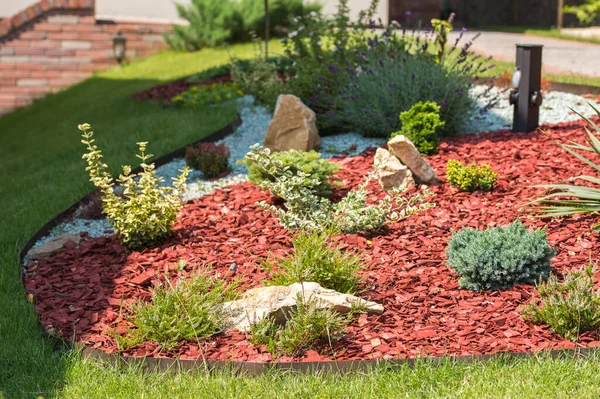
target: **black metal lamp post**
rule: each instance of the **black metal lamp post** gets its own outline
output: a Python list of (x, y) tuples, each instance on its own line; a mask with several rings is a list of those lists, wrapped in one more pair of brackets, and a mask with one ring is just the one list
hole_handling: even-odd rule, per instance
[(541, 91), (542, 45), (521, 45), (517, 45), (516, 63), (516, 67), (512, 77), (512, 84), (514, 88), (510, 93), (509, 98), (509, 103), (514, 106), (513, 127), (513, 132), (529, 132), (535, 130), (539, 124), (539, 108), (542, 103), (543, 99)]
[(122, 35), (121, 31), (118, 31), (116, 36), (113, 37), (113, 56), (117, 61), (119, 65), (124, 61), (126, 52), (126, 38)]

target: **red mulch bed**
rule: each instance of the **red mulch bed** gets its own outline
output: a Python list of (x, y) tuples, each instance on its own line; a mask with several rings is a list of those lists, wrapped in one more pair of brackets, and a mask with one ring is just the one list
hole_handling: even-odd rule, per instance
[[(518, 217), (531, 227), (546, 227), (550, 244), (559, 251), (552, 264), (557, 273), (569, 272), (598, 257), (600, 241), (589, 229), (597, 217), (591, 216), (544, 221), (528, 217), (520, 208), (539, 190), (531, 185), (565, 181), (568, 177), (593, 171), (577, 162), (553, 143), (553, 139), (583, 139), (582, 123), (551, 126), (548, 137), (540, 133), (516, 134), (506, 131), (450, 138), (442, 143), (439, 154), (427, 158), (444, 182), (434, 187), (436, 207), (415, 217), (393, 224), (377, 234), (340, 236), (339, 245), (362, 254), (367, 268), (361, 273), (367, 288), (362, 296), (385, 304), (383, 315), (361, 316), (348, 329), (345, 337), (330, 350), (308, 351), (301, 361), (336, 359), (412, 358), (426, 356), (488, 354), (506, 351), (522, 352), (549, 349), (598, 346), (595, 333), (585, 333), (578, 344), (566, 341), (546, 327), (529, 324), (522, 319), (518, 308), (531, 299), (533, 286), (518, 286), (506, 291), (473, 292), (457, 288), (457, 276), (446, 264), (445, 250), (451, 231), (469, 226), (481, 229), (510, 223)], [(192, 265), (212, 264), (215, 272), (228, 280), (240, 276), (246, 288), (258, 286), (267, 275), (258, 265), (268, 254), (283, 255), (290, 252), (290, 236), (271, 215), (255, 208), (254, 201), (269, 199), (269, 195), (248, 184), (239, 184), (187, 203), (175, 227), (175, 235), (158, 248), (129, 253), (113, 237), (82, 240), (80, 248), (68, 249), (49, 259), (40, 261), (35, 271), (25, 277), (26, 291), (32, 294), (43, 325), (77, 341), (108, 352), (118, 351), (110, 332), (124, 333), (128, 323), (120, 313), (121, 301), (129, 303), (138, 299), (149, 299), (151, 285), (166, 271), (174, 278), (177, 261), (184, 259), (189, 263), (183, 275), (189, 276)], [(204, 356), (209, 359), (263, 361), (273, 360), (264, 348), (251, 345), (246, 334), (229, 331), (200, 344), (190, 343), (167, 352), (151, 342), (128, 349), (124, 354), (138, 356), (179, 356), (184, 359), (195, 359)], [(490, 163), (500, 176), (495, 192), (460, 193), (444, 181), (445, 166), (448, 159)], [(345, 166), (339, 175), (349, 187), (356, 187), (371, 168), (374, 150), (360, 156), (336, 160)], [(228, 269), (234, 261), (239, 267), (237, 274)], [(374, 197), (383, 195), (373, 183)]]
[(135, 101), (144, 101), (158, 103), (170, 103), (172, 98), (184, 92), (193, 86), (203, 85), (206, 86), (216, 83), (223, 83), (231, 81), (230, 74), (225, 74), (227, 75), (220, 76), (200, 82), (190, 82), (186, 79), (182, 79), (174, 81), (161, 85), (155, 86), (144, 91), (133, 94), (131, 99)]

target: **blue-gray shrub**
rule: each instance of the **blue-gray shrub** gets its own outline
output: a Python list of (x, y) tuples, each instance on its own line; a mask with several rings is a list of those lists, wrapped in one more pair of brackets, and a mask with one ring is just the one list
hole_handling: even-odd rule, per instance
[(550, 271), (550, 263), (556, 252), (547, 242), (546, 235), (543, 230), (530, 231), (517, 219), (507, 227), (498, 227), (481, 231), (468, 228), (452, 233), (447, 250), (448, 266), (455, 270), (460, 276), (459, 285), (464, 288), (477, 291), (486, 290), (507, 289), (517, 284), (532, 284), (548, 278)]

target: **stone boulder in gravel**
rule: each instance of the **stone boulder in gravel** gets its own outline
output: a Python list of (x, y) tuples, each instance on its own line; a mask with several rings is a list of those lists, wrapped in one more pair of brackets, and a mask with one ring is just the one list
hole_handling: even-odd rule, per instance
[(435, 172), (429, 164), (423, 159), (418, 150), (410, 140), (402, 134), (394, 137), (387, 143), (389, 152), (396, 157), (411, 170), (414, 177), (419, 183), (432, 184), (439, 181)]
[[(27, 256), (28, 257), (33, 260), (36, 260), (49, 257), (54, 255), (58, 253), (65, 245), (74, 247), (78, 245), (81, 239), (80, 235), (70, 234), (65, 234), (56, 237), (47, 242), (39, 247), (33, 248), (28, 251)], [(67, 244), (68, 242), (72, 242), (72, 244)]]
[(401, 163), (399, 159), (394, 156), (387, 150), (382, 148), (378, 148), (374, 158), (374, 169), (377, 175), (380, 186), (385, 190), (389, 190), (393, 188), (402, 186), (407, 187), (415, 185), (412, 173), (407, 166)]
[(263, 147), (268, 148), (272, 151), (278, 151), (295, 150), (308, 151), (319, 148), (321, 142), (316, 125), (316, 114), (302, 102), (298, 97), (291, 95), (280, 95), (277, 101), (273, 118), (268, 127)]
[(302, 283), (296, 283), (289, 286), (271, 286), (254, 288), (247, 291), (238, 300), (227, 302), (222, 305), (226, 319), (225, 324), (226, 328), (236, 328), (243, 332), (250, 331), (250, 325), (271, 316), (278, 324), (285, 324), (287, 320), (286, 316), (296, 309), (297, 294), (304, 295), (304, 298), (315, 300), (320, 308), (331, 308), (342, 314), (349, 313), (353, 304), (362, 305), (369, 314), (381, 314), (385, 310), (381, 304), (365, 300), (349, 294), (343, 294), (331, 289), (325, 289), (315, 282), (306, 282)]

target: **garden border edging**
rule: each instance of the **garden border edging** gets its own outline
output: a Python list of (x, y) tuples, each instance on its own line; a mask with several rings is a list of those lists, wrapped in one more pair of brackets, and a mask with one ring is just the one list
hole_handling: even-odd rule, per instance
[(598, 348), (583, 348), (546, 350), (531, 352), (499, 352), (494, 354), (413, 358), (389, 360), (383, 359), (348, 360), (342, 361), (278, 362), (227, 361), (217, 360), (193, 360), (173, 358), (133, 357), (127, 357), (117, 353), (108, 353), (96, 348), (83, 347), (82, 357), (110, 364), (118, 363), (127, 365), (140, 366), (146, 371), (154, 373), (170, 371), (183, 372), (199, 370), (214, 371), (227, 371), (237, 374), (251, 376), (260, 376), (272, 371), (308, 373), (329, 372), (344, 374), (355, 372), (367, 372), (379, 366), (406, 366), (413, 368), (417, 362), (428, 362), (434, 365), (438, 365), (448, 361), (452, 363), (469, 364), (481, 363), (503, 358), (508, 358), (512, 360), (529, 358), (541, 355), (549, 355), (552, 359), (566, 356), (586, 358), (596, 352)]
[[(24, 258), (28, 252), (38, 240), (49, 234), (53, 228), (60, 224), (60, 222), (73, 213), (80, 205), (84, 201), (88, 199), (95, 190), (81, 197), (74, 203), (49, 221), (44, 225), (28, 240), (19, 253), (19, 259), (22, 268)], [(188, 144), (180, 149), (171, 152), (157, 158), (153, 162), (156, 167), (164, 165), (176, 158), (180, 158), (184, 156), (186, 147), (199, 143), (206, 142), (212, 142), (220, 140), (228, 136), (234, 132), (235, 128), (241, 124), (241, 116), (238, 114), (234, 120), (219, 130), (201, 139)], [(142, 172), (142, 168), (139, 165), (130, 172), (136, 174)]]

